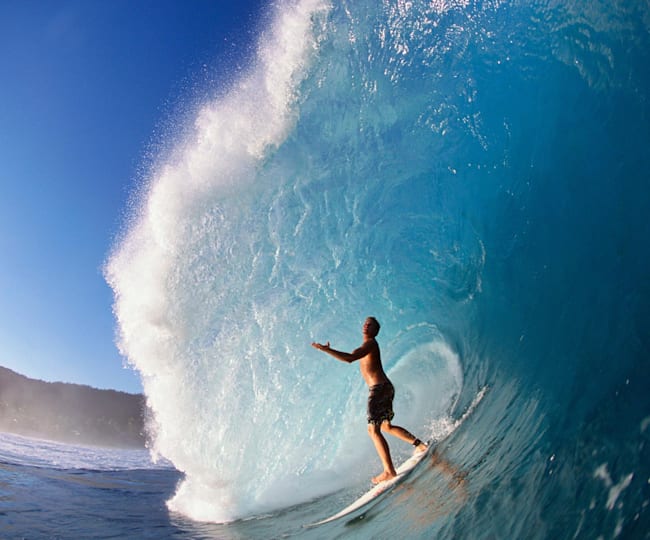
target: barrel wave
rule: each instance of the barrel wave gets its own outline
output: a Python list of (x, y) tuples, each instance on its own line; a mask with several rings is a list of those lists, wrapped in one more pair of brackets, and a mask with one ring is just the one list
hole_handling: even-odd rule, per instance
[[(463, 484), (461, 497), (436, 467), (416, 479), (418, 497), (394, 503), (357, 527), (372, 538), (407, 531), (413, 537), (474, 537), (544, 538), (643, 537), (648, 528), (649, 351), (649, 155), (650, 11), (644, 3), (608, 2), (332, 1), (307, 0), (281, 3), (263, 18), (257, 51), (249, 67), (196, 106), (196, 115), (165, 146), (109, 259), (104, 273), (114, 292), (119, 347), (142, 378), (150, 412), (151, 451), (170, 460), (184, 475), (168, 507), (198, 521), (226, 522), (300, 505), (364, 485), (380, 465), (365, 431), (365, 388), (356, 368), (332, 361), (309, 346), (316, 339), (348, 351), (359, 344), (362, 321), (371, 314), (381, 321), (380, 343), (385, 366), (397, 389), (395, 421), (440, 442), (438, 450)], [(462, 416), (484, 387), (490, 388), (471, 415)], [(398, 460), (409, 451), (392, 442)]]

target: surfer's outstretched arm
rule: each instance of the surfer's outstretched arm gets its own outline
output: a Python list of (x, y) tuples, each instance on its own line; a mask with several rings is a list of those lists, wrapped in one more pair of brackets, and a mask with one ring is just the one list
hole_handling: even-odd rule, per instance
[(350, 363), (360, 359), (367, 355), (369, 352), (369, 348), (365, 343), (350, 353), (336, 350), (331, 348), (329, 342), (322, 344), (314, 342), (312, 346), (326, 353), (343, 362)]

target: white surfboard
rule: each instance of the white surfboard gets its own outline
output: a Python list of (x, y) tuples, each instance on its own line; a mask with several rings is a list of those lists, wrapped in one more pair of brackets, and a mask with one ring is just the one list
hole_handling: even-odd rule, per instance
[(431, 453), (432, 449), (432, 441), (426, 442), (429, 447), (426, 451), (416, 453), (399, 466), (396, 470), (397, 475), (392, 479), (381, 482), (368, 491), (351, 504), (342, 510), (328, 518), (310, 525), (307, 527), (312, 527), (324, 524), (339, 519), (365, 507), (370, 508), (380, 500), (382, 494), (386, 494), (406, 479), (421, 461)]

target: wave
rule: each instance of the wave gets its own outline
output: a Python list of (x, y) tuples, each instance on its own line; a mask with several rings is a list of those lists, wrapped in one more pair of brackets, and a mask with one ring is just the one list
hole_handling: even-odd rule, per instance
[[(563, 531), (561, 500), (576, 510), (572, 528), (584, 535), (593, 500), (616, 487), (615, 503), (591, 522), (607, 528), (613, 518), (630, 519), (618, 504), (628, 495), (631, 508), (641, 509), (641, 488), (634, 482), (644, 468), (639, 448), (647, 428), (640, 390), (645, 382), (648, 253), (647, 122), (648, 9), (616, 2), (611, 5), (545, 2), (303, 2), (279, 3), (250, 68), (219, 97), (204, 104), (174, 150), (162, 157), (105, 269), (114, 294), (120, 349), (140, 373), (151, 413), (152, 450), (169, 459), (185, 476), (168, 507), (197, 520), (226, 521), (296, 504), (360, 483), (372, 475), (375, 457), (363, 425), (365, 389), (356, 371), (314, 354), (309, 342), (328, 340), (343, 350), (357, 346), (362, 319), (372, 314), (382, 322), (380, 341), (386, 368), (397, 387), (396, 408), (404, 423), (432, 434), (438, 425), (466, 409), (482, 387), (491, 387), (479, 410), (445, 442), (443, 450), (471, 473), (477, 494), (462, 506), (466, 532), (517, 530), (513, 514), (529, 525), (545, 518), (539, 536)], [(614, 424), (625, 428), (630, 469), (616, 462), (617, 443), (606, 433)], [(432, 526), (453, 537), (459, 521), (443, 520)], [(540, 503), (521, 508), (515, 493)], [(493, 526), (484, 522), (485, 511), (496, 519)], [(620, 415), (606, 413), (621, 405)]]

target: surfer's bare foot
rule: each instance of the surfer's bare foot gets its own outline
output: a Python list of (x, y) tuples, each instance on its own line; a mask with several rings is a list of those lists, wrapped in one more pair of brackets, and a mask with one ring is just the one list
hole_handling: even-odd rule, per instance
[(395, 477), (397, 475), (387, 471), (384, 471), (383, 473), (379, 475), (374, 477), (371, 479), (372, 483), (376, 485), (384, 481), (389, 480)]

